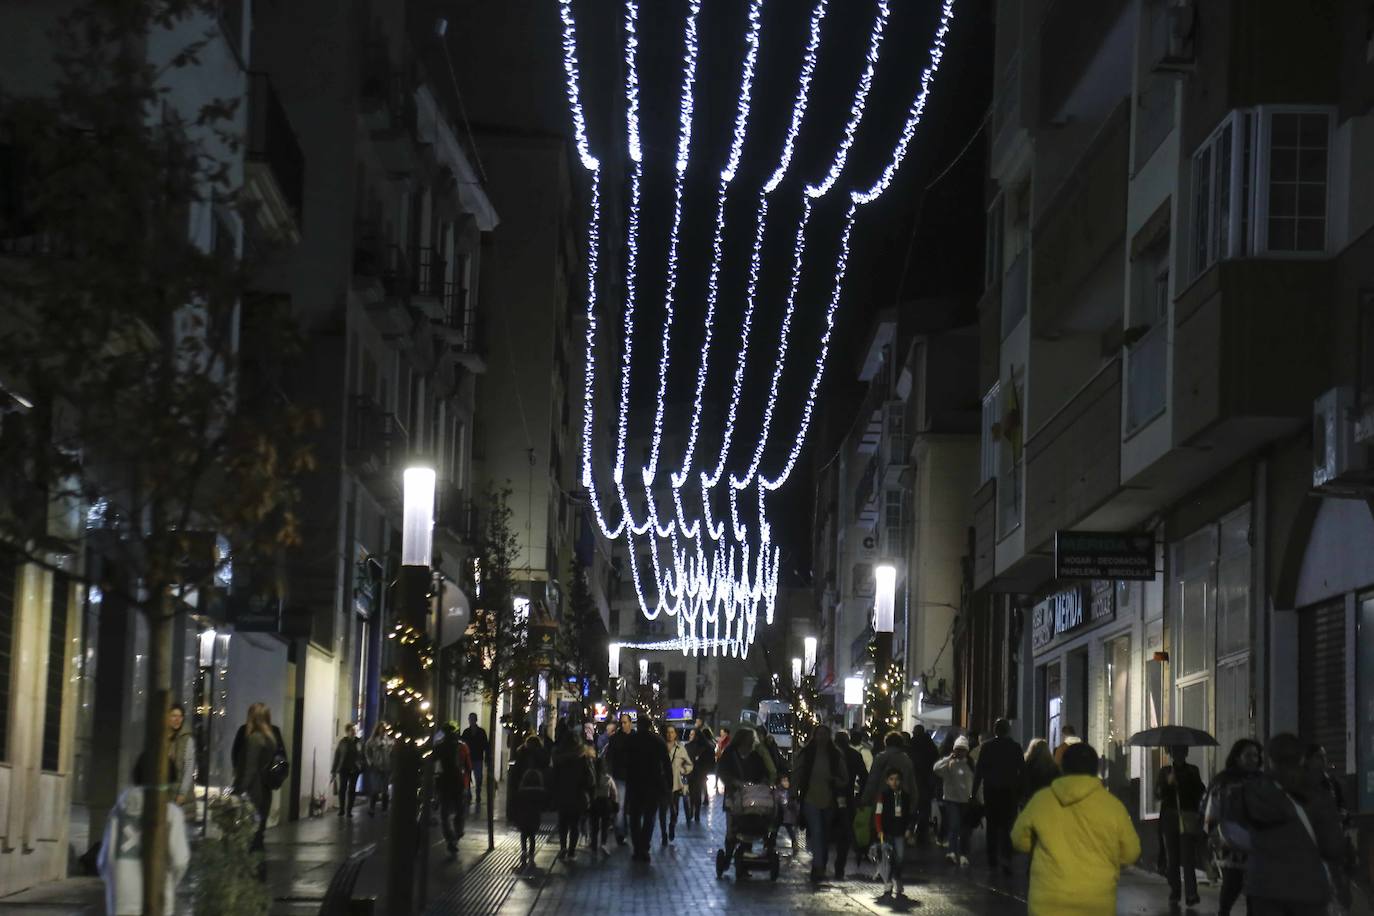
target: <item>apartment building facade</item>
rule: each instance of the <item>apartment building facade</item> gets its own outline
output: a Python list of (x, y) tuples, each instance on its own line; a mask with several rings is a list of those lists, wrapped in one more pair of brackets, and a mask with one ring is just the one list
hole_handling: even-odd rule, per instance
[[(1214, 733), (1222, 748), (1200, 754), (1203, 770), (1217, 770), (1233, 740), (1291, 730), (1324, 747), (1361, 811), (1374, 724), (1357, 718), (1370, 634), (1364, 592), (1374, 581), (1374, 565), (1362, 551), (1370, 534), (1361, 377), (1369, 300), (1371, 71), (1370, 12), (1359, 3), (1334, 4), (1322, 14), (1296, 16), (1283, 4), (1138, 1), (1080, 7), (1062, 2), (997, 4), (996, 93), (990, 120), (986, 291), (980, 305), (979, 385), (983, 395), (979, 480), (974, 499), (973, 595), (968, 636), (961, 643), (960, 715), (970, 727), (985, 728), (999, 715), (1015, 718), (1022, 737), (1058, 738), (1070, 723), (1105, 756), (1109, 784), (1143, 820), (1151, 819), (1159, 753), (1125, 745), (1131, 732), (1165, 722), (1191, 725)], [(1141, 533), (1156, 545), (1155, 577), (1149, 581), (1056, 580), (1054, 537), (1065, 530)], [(1279, 54), (1301, 66), (1269, 67)]]

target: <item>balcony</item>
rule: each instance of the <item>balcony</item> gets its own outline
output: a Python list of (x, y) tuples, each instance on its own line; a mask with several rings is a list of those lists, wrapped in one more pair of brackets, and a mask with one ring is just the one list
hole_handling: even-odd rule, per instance
[(1174, 445), (1206, 446), (1228, 453), (1237, 448), (1249, 448), (1308, 423), (1313, 399), (1328, 386), (1329, 361), (1326, 349), (1337, 299), (1335, 263), (1328, 260), (1278, 260), (1246, 259), (1222, 261), (1203, 273), (1175, 301), (1171, 415)]
[(270, 78), (264, 73), (249, 73), (248, 120), (245, 156), (245, 195), (253, 213), (256, 229), (264, 237), (275, 244), (295, 244), (299, 242), (302, 223), (304, 178), (304, 156), (296, 136)]
[(418, 119), (412, 79), (404, 72), (393, 68), (384, 43), (376, 43), (365, 52), (361, 73), (359, 105), (359, 116), (363, 126), (368, 130), (380, 162), (388, 172), (404, 174), (413, 171), (419, 162)]
[(997, 485), (995, 478), (987, 481), (975, 492), (973, 502), (974, 536), (973, 580), (974, 588), (982, 588), (992, 581), (995, 571), (995, 555), (997, 511)]
[(415, 304), (437, 321), (444, 317), (446, 282), (446, 262), (435, 249), (428, 247), (415, 247), (410, 250), (407, 261), (410, 272), (408, 279), (409, 292)]
[(877, 521), (879, 510), (880, 480), (879, 476), (880, 462), (876, 453), (869, 459), (855, 492), (855, 501), (856, 517), (859, 521), (871, 523)]
[(1017, 326), (1026, 313), (1028, 301), (1028, 269), (1029, 259), (1028, 252), (1023, 249), (1015, 258), (1003, 277), (1000, 287), (1001, 340), (1005, 340)]
[(1126, 414), (1123, 432), (1128, 437), (1165, 412), (1167, 392), (1168, 325), (1160, 322), (1125, 351)]
[(463, 545), (470, 545), (476, 542), (479, 535), (478, 510), (477, 504), (461, 489), (446, 482), (441, 485), (438, 497), (438, 510), (435, 521), (438, 532), (445, 535)]
[(1066, 405), (1034, 432), (1025, 445), (1026, 483), (1026, 521), (1025, 542), (1027, 553), (1049, 548), (1056, 530), (1070, 528), (1112, 498), (1120, 488), (1121, 422), (1121, 359), (1114, 359), (1101, 368)]
[(385, 411), (370, 398), (354, 397), (350, 408), (347, 439), (347, 462), (364, 480), (393, 476), (399, 493), (400, 472), (409, 452), (409, 439), (407, 431), (395, 415)]
[(456, 359), (471, 372), (480, 373), (486, 371), (484, 325), (480, 316), (470, 302), (466, 289), (460, 289), (460, 284), (448, 283), (444, 297), (444, 320), (434, 327), (448, 342)]

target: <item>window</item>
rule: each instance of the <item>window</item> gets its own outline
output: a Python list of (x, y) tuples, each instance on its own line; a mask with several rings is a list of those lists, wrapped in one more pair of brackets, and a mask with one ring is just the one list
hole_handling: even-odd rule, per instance
[(41, 767), (43, 771), (55, 772), (59, 770), (60, 758), (62, 716), (66, 675), (67, 639), (70, 587), (69, 577), (59, 573), (53, 576), (50, 610), (50, 621), (41, 749)]
[(899, 489), (885, 490), (884, 499), (884, 518), (885, 536), (884, 548), (890, 554), (897, 554), (905, 546), (904, 517), (904, 492)]
[(1020, 384), (1014, 384), (999, 406), (1000, 416), (996, 428), (1003, 443), (998, 449), (999, 466), (997, 495), (998, 511), (998, 537), (1005, 537), (1021, 525), (1023, 466), (1021, 451), (1022, 420), (1020, 407), (1022, 396)]
[(996, 477), (999, 465), (1000, 440), (997, 434), (999, 430), (1001, 400), (1000, 391), (1000, 383), (994, 383), (982, 400), (980, 456), (980, 484), (988, 482)]
[(1003, 246), (1004, 198), (1000, 193), (986, 213), (985, 288), (991, 288), (1002, 279)]
[(1190, 251), (1190, 270), (1194, 277), (1220, 260), (1259, 254), (1322, 254), (1326, 249), (1327, 184), (1332, 116), (1327, 109), (1276, 109), (1262, 107), (1231, 112), (1192, 157), (1192, 215)]
[(8, 760), (8, 733), (14, 654), (14, 634), (16, 619), (16, 607), (18, 595), (18, 563), (11, 554), (0, 550), (0, 761)]
[(668, 673), (668, 698), (671, 700), (685, 700), (687, 697), (687, 672), (684, 670), (673, 670)]
[(1250, 589), (1251, 551), (1249, 543), (1250, 529), (1250, 513), (1248, 506), (1240, 512), (1224, 520), (1220, 527), (1220, 557), (1218, 563), (1216, 652), (1219, 658), (1248, 650), (1250, 643)]
[(1131, 732), (1129, 720), (1131, 697), (1131, 667), (1130, 636), (1126, 635), (1107, 642), (1104, 647), (1105, 665), (1106, 723), (1104, 757), (1109, 786), (1116, 790), (1122, 784), (1129, 784), (1129, 760), (1126, 742)]

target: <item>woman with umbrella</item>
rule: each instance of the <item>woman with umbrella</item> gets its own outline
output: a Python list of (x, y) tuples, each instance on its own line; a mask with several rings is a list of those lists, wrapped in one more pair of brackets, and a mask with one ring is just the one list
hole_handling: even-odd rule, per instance
[(1170, 725), (1149, 729), (1133, 735), (1128, 742), (1132, 746), (1165, 747), (1172, 763), (1161, 768), (1155, 786), (1155, 796), (1160, 802), (1159, 828), (1164, 841), (1167, 863), (1166, 875), (1170, 885), (1170, 903), (1177, 903), (1186, 891), (1186, 905), (1193, 906), (1200, 902), (1196, 879), (1196, 850), (1203, 835), (1199, 806), (1207, 789), (1196, 766), (1186, 763), (1190, 746), (1216, 746), (1216, 740), (1205, 731), (1183, 726)]

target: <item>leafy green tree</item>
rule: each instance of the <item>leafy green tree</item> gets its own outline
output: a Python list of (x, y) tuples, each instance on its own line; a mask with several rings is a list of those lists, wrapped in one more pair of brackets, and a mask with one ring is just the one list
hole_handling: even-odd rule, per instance
[[(142, 612), (149, 631), (146, 722), (164, 723), (169, 702), (172, 621), (211, 592), (228, 559), (213, 546), (228, 540), (238, 569), (270, 566), (279, 552), (298, 542), (297, 476), (314, 466), (306, 441), (316, 415), (286, 402), (265, 374), (246, 372), (239, 330), (251, 326), (254, 364), (272, 365), (289, 358), (296, 343), (287, 315), (248, 295), (250, 273), (224, 235), (190, 229), (234, 222), (238, 209), (233, 161), (239, 148), (239, 98), (213, 99), (188, 113), (167, 88), (172, 75), (192, 83), (206, 42), (193, 40), (164, 63), (147, 56), (153, 37), (214, 19), (212, 6), (198, 0), (90, 0), (54, 18), (52, 84), (40, 95), (0, 93), (0, 247), (0, 364), (0, 546), (47, 568), (75, 566), (78, 580), (86, 566), (54, 558), (81, 556), (90, 535), (121, 575), (98, 582), (106, 595)], [(166, 729), (150, 726), (143, 749), (154, 788), (144, 809), (144, 913), (161, 914), (166, 856)]]

